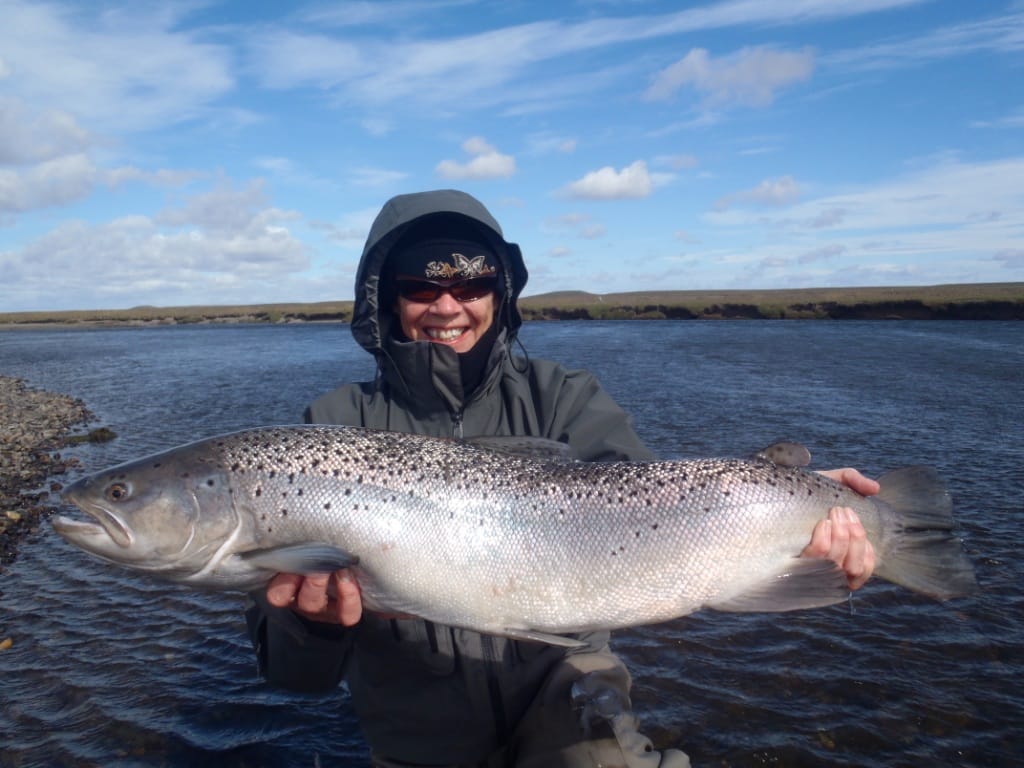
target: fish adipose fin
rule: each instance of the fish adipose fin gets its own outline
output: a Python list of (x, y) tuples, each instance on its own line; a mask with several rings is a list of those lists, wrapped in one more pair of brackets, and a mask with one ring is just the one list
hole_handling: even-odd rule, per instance
[(250, 564), (269, 571), (304, 574), (319, 573), (330, 573), (336, 570), (358, 564), (358, 558), (332, 545), (320, 543), (303, 543), (241, 553), (239, 556)]
[(815, 558), (794, 558), (783, 571), (773, 575), (768, 579), (746, 590), (741, 594), (710, 603), (706, 606), (715, 610), (735, 612), (775, 612), (814, 608), (835, 604), (846, 599), (849, 593), (847, 578), (843, 570), (830, 560)]
[(876, 575), (907, 588), (942, 600), (974, 594), (978, 588), (973, 566), (964, 552), (960, 539), (954, 535), (953, 504), (947, 489), (936, 471), (932, 467), (912, 466), (886, 473), (878, 479), (881, 487), (880, 493), (871, 498), (876, 504), (888, 506), (895, 519), (896, 529), (881, 542)]
[(811, 459), (811, 454), (806, 447), (798, 443), (782, 441), (769, 446), (753, 455), (754, 460), (766, 461), (780, 466), (791, 467), (800, 467), (809, 466)]

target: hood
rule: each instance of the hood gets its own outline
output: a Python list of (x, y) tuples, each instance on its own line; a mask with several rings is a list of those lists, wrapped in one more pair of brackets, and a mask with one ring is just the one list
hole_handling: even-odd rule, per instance
[(378, 357), (384, 353), (392, 311), (390, 306), (381, 307), (379, 288), (383, 266), (392, 249), (409, 226), (435, 215), (462, 215), (479, 225), (492, 244), (502, 264), (501, 280), (503, 288), (496, 319), (499, 332), (503, 330), (508, 344), (514, 339), (523, 321), (517, 307), (517, 300), (527, 281), (528, 275), (519, 246), (505, 240), (500, 226), (483, 204), (469, 194), (456, 190), (438, 190), (401, 195), (391, 198), (383, 207), (371, 226), (356, 275), (355, 302), (351, 331), (357, 343)]

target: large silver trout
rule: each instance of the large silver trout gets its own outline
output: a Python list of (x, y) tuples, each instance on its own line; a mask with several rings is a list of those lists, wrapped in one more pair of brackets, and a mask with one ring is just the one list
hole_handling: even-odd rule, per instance
[(416, 615), (441, 623), (494, 634), (559, 642), (557, 634), (660, 622), (707, 607), (733, 611), (779, 611), (832, 604), (847, 596), (845, 574), (830, 561), (799, 557), (815, 525), (834, 505), (854, 508), (876, 550), (878, 576), (940, 599), (969, 594), (975, 587), (973, 570), (953, 532), (950, 497), (933, 470), (915, 466), (880, 477), (881, 493), (868, 499), (823, 476), (767, 458), (589, 464), (557, 458), (534, 458), (484, 444), (348, 427), (295, 426), (252, 429), (196, 442), (85, 477), (68, 487), (63, 496), (89, 514), (95, 523), (56, 517), (53, 527), (67, 540), (94, 555), (154, 577), (206, 588), (249, 590), (263, 586), (276, 572), (314, 573), (352, 567), (367, 608)]

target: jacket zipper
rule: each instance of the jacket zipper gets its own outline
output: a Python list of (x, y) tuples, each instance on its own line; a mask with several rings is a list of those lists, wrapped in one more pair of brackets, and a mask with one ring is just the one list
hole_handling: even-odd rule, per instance
[(452, 426), (453, 436), (458, 439), (462, 439), (464, 435), (463, 432), (463, 415), (464, 411), (460, 411), (452, 414)]

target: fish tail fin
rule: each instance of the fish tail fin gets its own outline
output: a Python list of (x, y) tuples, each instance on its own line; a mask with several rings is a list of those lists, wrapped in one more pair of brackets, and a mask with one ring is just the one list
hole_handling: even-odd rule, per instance
[(978, 589), (973, 566), (965, 554), (960, 540), (954, 533), (953, 507), (951, 497), (937, 472), (931, 467), (912, 466), (892, 471), (879, 478), (881, 489), (878, 495), (872, 498), (878, 505), (889, 510), (893, 528), (888, 530), (881, 542), (876, 573), (881, 578), (941, 600), (970, 595)]

